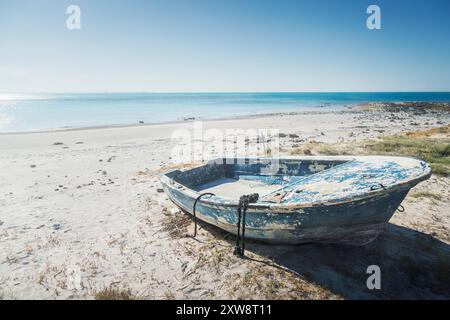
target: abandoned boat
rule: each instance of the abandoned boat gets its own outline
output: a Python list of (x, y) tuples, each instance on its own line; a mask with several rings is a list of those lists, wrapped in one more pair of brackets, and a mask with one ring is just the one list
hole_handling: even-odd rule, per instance
[(370, 242), (378, 236), (397, 209), (402, 208), (401, 203), (410, 189), (420, 182), (429, 178), (431, 174), (431, 167), (425, 162), (414, 158), (377, 156), (331, 157), (306, 156), (293, 158), (273, 159), (217, 159), (200, 166), (182, 171), (174, 170), (161, 175), (161, 180), (164, 190), (172, 201), (183, 210), (203, 221), (239, 236), (244, 231), (247, 238), (288, 243), (325, 242), (336, 242), (362, 245)]

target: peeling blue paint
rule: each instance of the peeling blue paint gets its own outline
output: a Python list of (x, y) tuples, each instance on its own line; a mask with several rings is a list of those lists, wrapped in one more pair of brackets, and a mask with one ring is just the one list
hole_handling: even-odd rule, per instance
[[(277, 190), (261, 195), (258, 202), (249, 206), (246, 219), (247, 236), (251, 238), (295, 243), (316, 241), (329, 242), (354, 242), (360, 239), (373, 239), (378, 235), (406, 196), (410, 188), (431, 175), (431, 169), (429, 165), (417, 159), (398, 157), (304, 157), (280, 159), (278, 172), (273, 175), (262, 174), (264, 168), (271, 164), (272, 159), (235, 159), (235, 161), (216, 160), (190, 170), (169, 172), (160, 176), (163, 186), (170, 199), (181, 208), (191, 214), (194, 202), (201, 192), (196, 191), (198, 186), (226, 177), (231, 179), (251, 181), (273, 186), (280, 186)], [(219, 195), (203, 198), (197, 205), (197, 214), (198, 218), (232, 233), (236, 232), (238, 198), (228, 198)]]

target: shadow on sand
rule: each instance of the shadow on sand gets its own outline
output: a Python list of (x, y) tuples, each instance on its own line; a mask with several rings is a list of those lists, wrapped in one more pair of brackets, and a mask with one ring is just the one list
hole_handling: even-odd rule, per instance
[[(331, 244), (309, 244), (293, 246), (272, 245), (248, 240), (246, 247), (247, 250), (268, 258), (272, 260), (277, 264), (294, 272), (306, 280), (316, 283), (341, 296), (346, 299), (450, 299), (450, 245), (443, 242), (429, 235), (404, 227), (388, 223), (387, 231), (367, 246), (354, 246)], [(381, 290), (368, 290), (366, 283), (369, 275), (366, 268), (371, 265), (378, 265), (381, 270)], [(213, 233), (222, 233), (217, 228), (201, 223), (202, 227)], [(230, 239), (230, 244), (234, 244), (234, 240)]]

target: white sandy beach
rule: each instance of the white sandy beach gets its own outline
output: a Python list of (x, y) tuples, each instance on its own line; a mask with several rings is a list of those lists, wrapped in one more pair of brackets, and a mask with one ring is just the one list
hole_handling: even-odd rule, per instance
[[(94, 298), (96, 293), (105, 288), (129, 289), (135, 296), (143, 298), (233, 298), (293, 298), (297, 299), (324, 298), (448, 297), (444, 281), (449, 275), (428, 275), (425, 286), (415, 274), (429, 273), (447, 265), (440, 263), (450, 257), (450, 213), (448, 209), (450, 196), (449, 179), (435, 176), (418, 186), (417, 190), (431, 190), (442, 195), (441, 200), (408, 197), (403, 204), (407, 210), (394, 216), (389, 234), (367, 247), (350, 249), (331, 245), (309, 245), (297, 247), (282, 247), (252, 243), (248, 244), (249, 256), (262, 262), (240, 259), (232, 255), (232, 239), (214, 228), (202, 226), (197, 240), (171, 235), (166, 223), (179, 220), (181, 231), (193, 233), (193, 224), (159, 190), (158, 174), (173, 164), (169, 158), (175, 142), (171, 140), (172, 131), (182, 128), (192, 130), (192, 122), (164, 124), (0, 135), (0, 298), (62, 299), (71, 298)], [(284, 152), (296, 145), (312, 141), (331, 143), (358, 141), (379, 136), (432, 128), (450, 123), (449, 114), (441, 116), (401, 114), (395, 119), (382, 112), (345, 111), (341, 112), (283, 114), (204, 122), (205, 129), (279, 129), (282, 133), (299, 135), (294, 139), (287, 137), (281, 141)], [(390, 291), (370, 292), (365, 287), (365, 262), (385, 264), (400, 287), (386, 284)], [(426, 255), (435, 255), (426, 260)]]

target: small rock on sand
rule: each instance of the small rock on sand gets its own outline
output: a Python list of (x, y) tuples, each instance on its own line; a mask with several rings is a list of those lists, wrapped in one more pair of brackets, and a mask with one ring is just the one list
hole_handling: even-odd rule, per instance
[(159, 193), (163, 193), (164, 191), (164, 189), (162, 188), (157, 188), (157, 192)]
[(52, 144), (55, 146), (62, 145), (65, 143), (60, 142), (56, 142)]
[(36, 165), (32, 164), (31, 166), (30, 164), (30, 168), (36, 168)]

